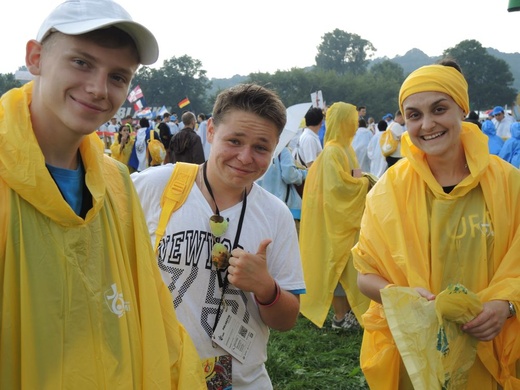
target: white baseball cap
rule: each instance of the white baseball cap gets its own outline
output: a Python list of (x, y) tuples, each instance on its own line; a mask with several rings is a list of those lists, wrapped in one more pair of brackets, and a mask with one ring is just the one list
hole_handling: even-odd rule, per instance
[(159, 50), (157, 41), (152, 33), (142, 25), (134, 21), (128, 12), (118, 4), (111, 0), (68, 0), (57, 6), (44, 21), (38, 32), (36, 40), (40, 42), (53, 31), (57, 31), (69, 35), (78, 35), (92, 31), (113, 26), (118, 28), (130, 35), (134, 41), (137, 48), (141, 64), (148, 65), (155, 63), (158, 58)]

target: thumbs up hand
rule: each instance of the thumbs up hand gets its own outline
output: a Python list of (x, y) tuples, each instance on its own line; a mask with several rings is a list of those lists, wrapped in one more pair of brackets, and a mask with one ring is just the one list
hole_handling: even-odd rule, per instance
[(231, 284), (240, 289), (247, 292), (252, 292), (259, 298), (266, 297), (266, 303), (272, 297), (274, 289), (274, 281), (267, 269), (267, 248), (272, 241), (271, 239), (264, 239), (259, 245), (258, 249), (256, 254), (250, 253), (238, 248), (234, 249), (229, 260), (228, 275), (228, 279)]

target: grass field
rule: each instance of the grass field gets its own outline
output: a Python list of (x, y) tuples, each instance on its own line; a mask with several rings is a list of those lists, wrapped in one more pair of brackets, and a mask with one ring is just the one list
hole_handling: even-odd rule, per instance
[(270, 341), (268, 347), (268, 360), (266, 365), (275, 390), (358, 390), (369, 389), (359, 365), (359, 353), (362, 336), (362, 330), (348, 331), (333, 330), (330, 325), (330, 315), (323, 328), (318, 328), (304, 317), (300, 315), (296, 327), (288, 332), (271, 331)]

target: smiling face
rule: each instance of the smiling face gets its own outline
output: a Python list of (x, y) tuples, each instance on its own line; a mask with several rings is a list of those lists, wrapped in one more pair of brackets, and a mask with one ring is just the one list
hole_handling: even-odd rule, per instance
[(407, 131), (413, 144), (428, 155), (437, 156), (449, 155), (459, 148), (454, 147), (461, 144), (460, 137), (462, 121), (465, 116), (464, 112), (449, 95), (439, 92), (421, 92), (408, 96), (403, 103), (404, 114)]
[(278, 129), (274, 123), (255, 114), (240, 110), (230, 110), (216, 127), (211, 117), (208, 121), (207, 137), (212, 146), (208, 163), (208, 174), (212, 186), (219, 187), (235, 193), (240, 193), (263, 175), (269, 167), (273, 153), (278, 141)]
[(126, 98), (131, 80), (139, 64), (136, 49), (130, 45), (121, 45), (114, 47), (106, 47), (97, 43), (94, 39), (83, 36), (71, 36), (55, 32), (42, 44), (32, 40), (27, 44), (26, 64), (31, 73), (36, 76), (31, 111), (35, 131), (47, 131), (51, 128), (57, 134), (73, 133), (77, 138), (92, 133), (98, 126), (112, 118)]

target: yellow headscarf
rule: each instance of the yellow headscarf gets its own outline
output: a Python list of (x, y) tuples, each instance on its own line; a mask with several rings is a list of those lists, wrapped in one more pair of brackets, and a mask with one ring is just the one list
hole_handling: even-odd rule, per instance
[(420, 68), (411, 73), (404, 82), (401, 87), (399, 94), (399, 104), (401, 112), (404, 114), (403, 105), (404, 100), (409, 96), (416, 93), (429, 91), (436, 92), (442, 92), (448, 94), (463, 110), (466, 115), (469, 111), (469, 106), (468, 85), (463, 75), (458, 70), (451, 66), (439, 65), (428, 65)]

